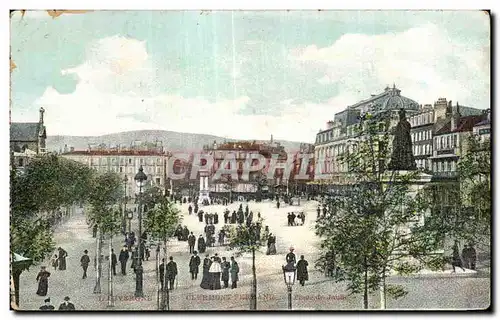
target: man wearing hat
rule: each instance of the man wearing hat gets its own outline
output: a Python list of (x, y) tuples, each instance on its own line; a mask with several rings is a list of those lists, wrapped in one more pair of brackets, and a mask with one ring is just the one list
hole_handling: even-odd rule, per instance
[(199, 271), (199, 266), (201, 263), (200, 257), (197, 255), (197, 251), (194, 251), (194, 255), (190, 258), (189, 267), (191, 275), (191, 279), (194, 280), (198, 279), (197, 278), (197, 275)]
[(290, 251), (286, 256), (286, 262), (288, 263), (293, 262), (294, 266), (296, 262), (296, 257), (294, 253), (293, 254), (294, 248), (292, 247), (290, 247)]
[(40, 310), (47, 311), (53, 310), (55, 309), (53, 305), (50, 304), (50, 298), (48, 298), (44, 300), (45, 304), (39, 308)]
[(67, 296), (64, 298), (64, 302), (60, 305), (58, 310), (63, 311), (68, 311), (75, 310), (75, 308), (74, 304), (70, 302), (70, 300), (69, 296)]
[(83, 274), (82, 279), (88, 278), (87, 277), (87, 271), (90, 261), (90, 259), (88, 255), (88, 250), (84, 250), (84, 254), (81, 258), (80, 262), (83, 269)]

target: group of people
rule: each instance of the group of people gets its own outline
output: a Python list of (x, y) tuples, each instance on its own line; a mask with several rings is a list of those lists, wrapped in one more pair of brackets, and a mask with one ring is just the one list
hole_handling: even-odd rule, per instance
[[(305, 216), (304, 212), (299, 212), (297, 215), (293, 212), (288, 212), (287, 214), (288, 226), (293, 226), (304, 225), (305, 221)], [(298, 222), (294, 219), (298, 218), (300, 222)]]
[(309, 281), (308, 274), (308, 263), (306, 259), (305, 261), (304, 255), (301, 255), (299, 261), (296, 260), (296, 256), (294, 252), (294, 248), (292, 247), (291, 246), (290, 251), (286, 256), (285, 259), (287, 264), (284, 267), (284, 269), (295, 269), (296, 271), (297, 280), (298, 280), (301, 286), (305, 286), (305, 281)]
[(186, 225), (183, 227), (179, 224), (174, 233), (174, 237), (177, 237), (178, 241), (188, 241), (188, 238), (190, 234), (189, 230)]
[[(200, 286), (201, 288), (211, 290), (217, 290), (229, 287), (229, 280), (231, 280), (231, 289), (237, 288), (239, 269), (239, 265), (232, 256), (229, 263), (225, 257), (220, 258), (217, 253), (211, 257), (208, 253), (203, 261), (203, 271), (202, 280)], [(192, 275), (192, 279), (197, 279), (198, 267), (194, 265), (191, 268), (191, 261), (190, 264), (190, 271)], [(224, 284), (222, 288), (221, 282)]]
[[(70, 301), (70, 297), (66, 296), (63, 301), (60, 305), (58, 309), (60, 311), (68, 311), (75, 310), (75, 308), (74, 304)], [(44, 305), (42, 305), (39, 309), (43, 311), (50, 311), (55, 310), (55, 306), (51, 305), (51, 300), (52, 299), (48, 298), (44, 300)]]
[(316, 210), (317, 212), (317, 219), (319, 219), (321, 217), (325, 217), (327, 213), (327, 209), (325, 205), (323, 205), (322, 211), (319, 205), (318, 206)]
[(468, 269), (473, 270), (477, 269), (476, 268), (477, 252), (472, 244), (465, 244), (461, 256), (459, 250), (458, 241), (455, 241), (452, 250), (453, 250), (452, 257), (452, 263), (453, 272), (456, 272), (456, 267), (460, 267), (465, 272), (464, 265)]

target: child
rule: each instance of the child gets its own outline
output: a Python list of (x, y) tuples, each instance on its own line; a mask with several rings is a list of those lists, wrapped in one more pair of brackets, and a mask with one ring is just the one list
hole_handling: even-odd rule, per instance
[(55, 254), (51, 260), (51, 264), (54, 269), (55, 270), (56, 270), (59, 264), (59, 261), (57, 255)]

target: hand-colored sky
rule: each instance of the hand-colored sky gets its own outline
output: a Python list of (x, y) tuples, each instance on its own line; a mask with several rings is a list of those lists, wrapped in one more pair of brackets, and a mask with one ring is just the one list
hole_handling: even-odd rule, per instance
[(260, 12), (140, 11), (103, 11), (80, 14), (64, 14), (54, 19), (42, 11), (27, 11), (23, 17), (16, 12), (11, 19), (11, 55), (17, 67), (12, 73), (12, 121), (37, 121), (40, 106), (45, 107), (48, 135), (96, 135), (131, 130), (154, 129), (213, 134), (222, 136), (251, 139), (267, 139), (272, 134), (279, 140), (313, 141), (316, 133), (337, 112), (395, 83), (405, 96), (424, 104), (432, 103), (440, 97), (445, 97), (461, 104), (484, 109), (490, 107), (490, 47), (489, 18), (485, 13), (477, 11), (277, 11)]

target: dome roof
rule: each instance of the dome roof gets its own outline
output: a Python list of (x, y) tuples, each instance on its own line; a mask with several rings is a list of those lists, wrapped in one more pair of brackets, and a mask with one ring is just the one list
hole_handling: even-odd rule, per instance
[(415, 101), (406, 97), (400, 95), (401, 91), (394, 86), (392, 88), (386, 87), (383, 93), (376, 95), (372, 95), (372, 97), (367, 100), (361, 101), (350, 107), (361, 110), (368, 109), (375, 113), (384, 111), (404, 109), (407, 110), (412, 110), (416, 111), (419, 110), (419, 104)]

